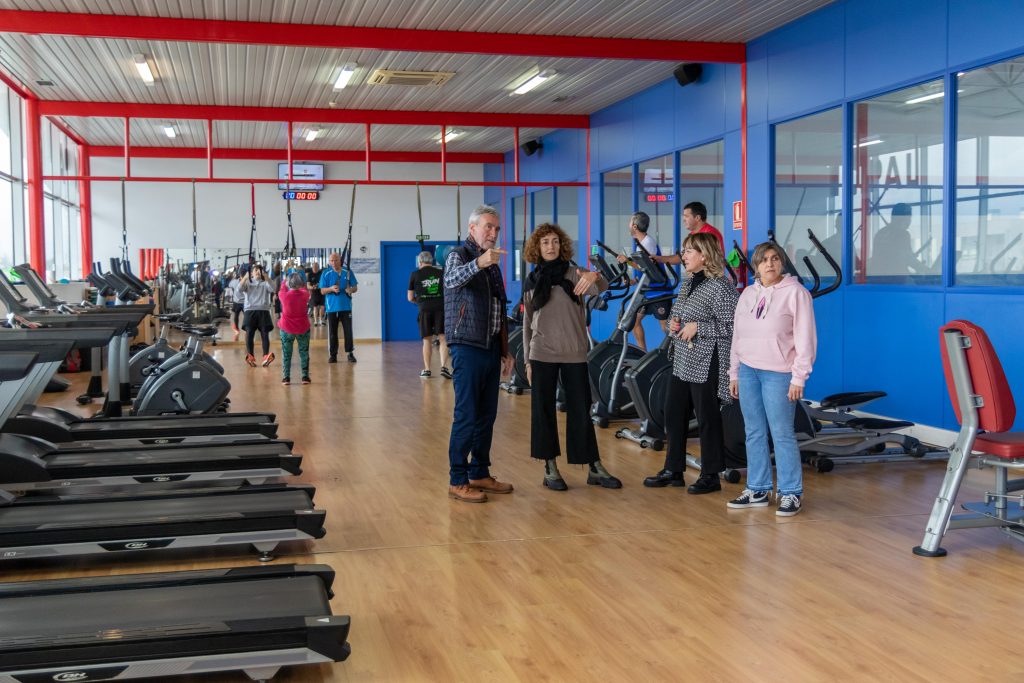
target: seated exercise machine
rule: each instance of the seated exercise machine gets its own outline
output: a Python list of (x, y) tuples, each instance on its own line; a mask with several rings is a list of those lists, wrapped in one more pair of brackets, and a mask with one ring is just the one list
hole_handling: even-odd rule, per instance
[[(953, 529), (995, 527), (1018, 541), (1024, 540), (1024, 478), (1009, 479), (1009, 471), (1024, 471), (1024, 432), (1011, 432), (1016, 416), (1014, 398), (997, 353), (983, 328), (966, 320), (955, 320), (939, 329), (944, 373), (948, 391), (961, 427), (956, 440), (948, 451), (948, 466), (930, 514), (922, 543), (912, 549), (917, 556), (944, 557), (948, 552), (940, 546), (946, 531)], [(953, 514), (953, 509), (971, 457), (976, 457), (979, 465), (993, 467), (995, 474), (994, 489), (985, 493), (984, 501), (962, 504), (967, 513)]]

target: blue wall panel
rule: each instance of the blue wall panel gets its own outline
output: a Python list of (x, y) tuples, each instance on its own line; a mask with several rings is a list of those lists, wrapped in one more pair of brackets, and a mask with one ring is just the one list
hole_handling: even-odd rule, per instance
[(830, 5), (804, 18), (799, 22), (781, 28), (770, 35), (768, 41), (769, 56), (768, 75), (770, 86), (768, 105), (768, 115), (771, 121), (818, 108), (822, 102), (842, 100), (844, 92), (843, 65), (843, 41), (836, 38), (843, 35), (844, 14), (842, 5)]
[[(979, 325), (985, 329), (999, 357), (1018, 406), (1018, 415), (1014, 426), (1015, 430), (1024, 431), (1024, 356), (1021, 352), (1021, 321), (1024, 317), (1024, 297), (995, 294), (966, 294), (950, 293), (947, 297), (944, 323), (955, 319), (965, 319)], [(949, 399), (944, 404), (945, 411), (943, 425), (950, 429), (958, 429)], [(934, 343), (938, 349), (938, 328), (933, 331)]]
[(755, 169), (767, 168), (772, 166), (770, 133), (772, 128), (766, 124), (748, 126), (748, 222), (748, 246), (752, 248), (757, 243), (766, 239), (771, 222), (768, 213), (770, 204), (771, 176), (762, 172), (751, 172)]
[(816, 359), (811, 377), (807, 387), (807, 396), (819, 400), (828, 395), (842, 391), (844, 386), (843, 370), (845, 290), (841, 289), (814, 301), (817, 337), (818, 341)]
[(591, 117), (591, 152), (594, 171), (603, 171), (627, 164), (635, 160), (633, 156), (633, 106), (629, 99), (595, 113)]
[[(738, 68), (733, 65), (708, 64), (704, 66), (701, 80), (681, 88), (673, 77), (668, 83), (672, 95), (674, 116), (674, 141), (673, 148), (687, 148), (720, 136), (725, 128), (726, 112), (727, 68), (739, 74)], [(739, 80), (737, 76), (734, 89), (728, 91), (731, 99), (739, 99)]]
[(939, 424), (946, 398), (936, 332), (944, 321), (944, 295), (940, 292), (922, 292), (893, 287), (848, 287), (845, 292), (844, 365), (844, 390), (881, 390), (888, 393), (887, 397), (871, 404), (871, 412), (935, 426)]
[[(857, 0), (846, 3), (846, 95), (851, 97), (919, 79), (946, 66), (946, 46), (947, 10), (946, 3), (933, 0)], [(984, 35), (978, 34), (967, 39), (983, 41)], [(948, 0), (953, 3), (961, 0)]]
[(664, 81), (634, 96), (631, 100), (633, 107), (633, 147), (630, 159), (647, 159), (662, 155), (674, 149), (674, 108), (673, 91), (680, 88), (673, 78), (670, 82)]
[[(993, 55), (1009, 52), (1020, 53), (1024, 20), (1024, 3), (1001, 0), (960, 0), (949, 2), (948, 43), (948, 61), (950, 66), (956, 67), (968, 62), (991, 59)], [(998, 17), (999, 21), (993, 21), (993, 17)]]
[(762, 37), (747, 44), (747, 65), (748, 121), (749, 125), (766, 122), (768, 118), (769, 87), (768, 69), (769, 65), (768, 40)]

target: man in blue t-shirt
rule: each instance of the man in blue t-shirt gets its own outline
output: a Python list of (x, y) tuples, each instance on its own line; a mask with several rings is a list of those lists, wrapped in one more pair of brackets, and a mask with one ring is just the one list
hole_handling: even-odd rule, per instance
[(338, 322), (342, 324), (345, 337), (345, 349), (349, 362), (355, 363), (352, 323), (352, 295), (358, 290), (358, 282), (354, 273), (342, 265), (341, 255), (336, 252), (330, 255), (329, 260), (330, 268), (324, 270), (319, 283), (320, 290), (324, 296), (329, 336), (329, 363), (337, 363), (338, 341)]

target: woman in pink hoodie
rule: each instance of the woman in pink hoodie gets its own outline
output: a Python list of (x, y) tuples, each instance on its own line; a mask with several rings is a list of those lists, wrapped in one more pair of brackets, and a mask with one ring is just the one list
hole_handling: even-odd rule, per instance
[(772, 490), (771, 457), (769, 451), (769, 430), (774, 445), (779, 501), (776, 516), (792, 516), (800, 512), (803, 493), (801, 459), (794, 428), (796, 401), (802, 400), (805, 383), (811, 372), (816, 352), (816, 332), (812, 298), (797, 278), (784, 272), (784, 257), (779, 246), (771, 241), (756, 246), (752, 259), (756, 274), (756, 283), (745, 289), (736, 307), (730, 366), (730, 394), (739, 400), (745, 424), (747, 460), (747, 485), (741, 495), (728, 503), (728, 508), (743, 509), (768, 506)]
[(293, 343), (297, 341), (302, 375), (302, 384), (309, 384), (309, 349), (310, 323), (306, 313), (310, 296), (301, 273), (295, 272), (283, 278), (278, 296), (283, 311), (278, 323), (282, 349), (282, 385), (290, 385), (291, 356)]

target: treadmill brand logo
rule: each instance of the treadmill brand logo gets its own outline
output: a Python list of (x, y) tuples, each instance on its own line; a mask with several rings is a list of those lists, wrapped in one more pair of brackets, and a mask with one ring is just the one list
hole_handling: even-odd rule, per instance
[(87, 680), (90, 675), (86, 672), (65, 672), (53, 676), (53, 681), (66, 682)]
[[(132, 542), (125, 544), (125, 548), (130, 550), (135, 549), (143, 549), (149, 547), (149, 542)], [(76, 680), (74, 679), (63, 679), (66, 680)]]

